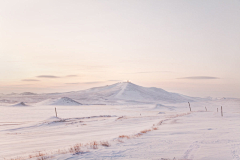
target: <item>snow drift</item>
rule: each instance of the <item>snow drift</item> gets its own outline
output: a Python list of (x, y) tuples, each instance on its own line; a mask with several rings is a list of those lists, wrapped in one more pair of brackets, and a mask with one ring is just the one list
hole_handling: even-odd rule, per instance
[(176, 109), (176, 107), (171, 106), (167, 106), (160, 104), (156, 104), (155, 108), (154, 109), (154, 110), (165, 111), (172, 111)]
[(27, 105), (23, 102), (18, 103), (11, 106), (29, 106)]

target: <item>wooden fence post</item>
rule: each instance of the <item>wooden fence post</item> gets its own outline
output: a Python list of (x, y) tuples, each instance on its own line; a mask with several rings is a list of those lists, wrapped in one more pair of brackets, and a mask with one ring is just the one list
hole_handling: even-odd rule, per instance
[(221, 105), (221, 116), (223, 116), (223, 112), (222, 107)]
[(205, 106), (205, 108), (207, 112), (207, 108)]
[(55, 106), (55, 112), (57, 118), (57, 111)]
[(188, 104), (189, 102), (189, 108), (191, 113), (191, 109), (189, 101)]

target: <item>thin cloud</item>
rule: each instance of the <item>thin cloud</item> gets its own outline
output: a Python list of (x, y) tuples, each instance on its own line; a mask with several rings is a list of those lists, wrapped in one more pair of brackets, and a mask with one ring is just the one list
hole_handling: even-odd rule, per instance
[(68, 75), (60, 77), (61, 76), (47, 75), (40, 75), (36, 77), (39, 78), (65, 78), (78, 77), (78, 75)]
[(15, 87), (20, 87), (31, 86), (35, 86), (32, 84), (15, 84), (17, 85), (12, 85), (0, 86), (0, 88), (4, 88)]
[(36, 77), (40, 78), (60, 78), (60, 77), (52, 75), (41, 75)]
[(40, 80), (34, 79), (24, 79), (21, 81), (38, 81)]
[(185, 79), (198, 80), (202, 80), (215, 79), (221, 79), (218, 77), (204, 76), (191, 76), (193, 77), (188, 77), (176, 78), (179, 79)]

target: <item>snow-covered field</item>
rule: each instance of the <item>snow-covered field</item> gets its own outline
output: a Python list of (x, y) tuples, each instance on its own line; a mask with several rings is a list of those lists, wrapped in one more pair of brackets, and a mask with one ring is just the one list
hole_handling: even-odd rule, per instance
[[(78, 99), (62, 98), (49, 99), (49, 95), (41, 102), (37, 102), (40, 96), (36, 96), (25, 98), (24, 104), (20, 102), (12, 104), (6, 103), (1, 103), (0, 110), (0, 158), (5, 159), (96, 159), (162, 159), (188, 160), (192, 159), (211, 160), (240, 160), (240, 100), (236, 99), (226, 98), (213, 100), (205, 99), (196, 99), (181, 95), (185, 99), (192, 100), (191, 104), (192, 112), (189, 111), (189, 107), (187, 102), (176, 102), (171, 98), (178, 97), (178, 101), (182, 100), (180, 96), (173, 93), (173, 97), (169, 96), (170, 101), (163, 103), (156, 103), (160, 96), (155, 96), (154, 101), (148, 104), (150, 98), (146, 95), (157, 89), (146, 90), (143, 88), (134, 89), (124, 84), (115, 95), (120, 99), (110, 99), (115, 104), (95, 105), (89, 105), (82, 103)], [(6, 96), (1, 98), (10, 101), (16, 101), (21, 96)], [(143, 99), (140, 103), (132, 103), (135, 93), (135, 100)], [(109, 95), (107, 100), (100, 101), (102, 103), (109, 102)], [(223, 106), (223, 117), (221, 114), (221, 106)], [(55, 114), (55, 107), (57, 110), (57, 118)], [(100, 97), (105, 96), (101, 93)], [(127, 103), (130, 99), (131, 103)], [(145, 100), (143, 96), (147, 97)]]

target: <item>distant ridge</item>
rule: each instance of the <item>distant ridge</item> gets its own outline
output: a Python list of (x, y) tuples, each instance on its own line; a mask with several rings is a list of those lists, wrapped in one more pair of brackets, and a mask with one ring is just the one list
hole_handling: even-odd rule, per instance
[(71, 99), (72, 98), (64, 97), (60, 97), (62, 98), (52, 99), (48, 99), (38, 103), (38, 105), (52, 105), (67, 106), (75, 106), (82, 105), (82, 104), (78, 102)]
[(20, 93), (20, 95), (38, 95), (36, 93), (28, 92), (22, 92), (24, 93)]

